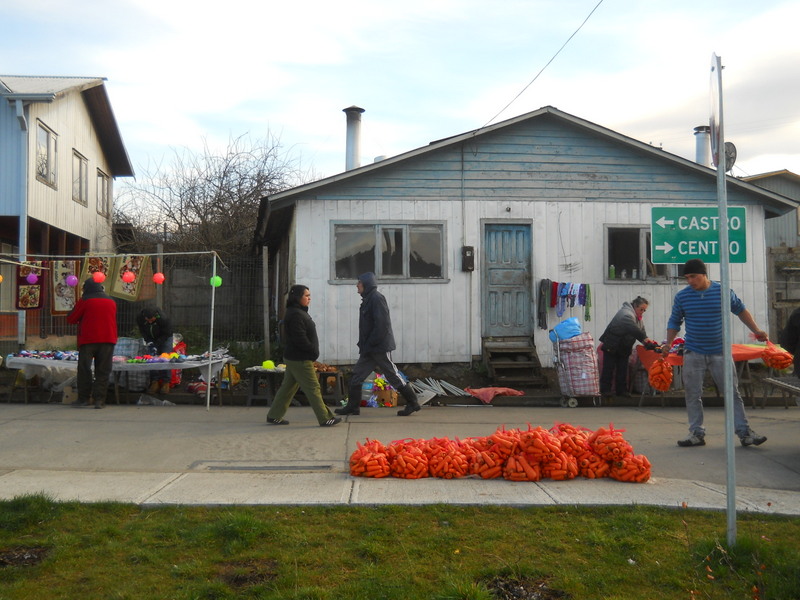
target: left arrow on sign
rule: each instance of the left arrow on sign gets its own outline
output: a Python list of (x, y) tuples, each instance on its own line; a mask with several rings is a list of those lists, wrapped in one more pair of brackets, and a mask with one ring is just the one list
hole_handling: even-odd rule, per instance
[(664, 228), (668, 225), (674, 225), (676, 221), (669, 219), (668, 219), (664, 216), (660, 217), (656, 222), (660, 227)]

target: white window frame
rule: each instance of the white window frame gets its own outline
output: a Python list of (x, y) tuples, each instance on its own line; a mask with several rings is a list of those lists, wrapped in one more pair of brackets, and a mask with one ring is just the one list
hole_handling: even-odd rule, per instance
[(76, 202), (84, 206), (88, 206), (88, 160), (77, 151), (73, 149), (72, 199)]
[(41, 122), (37, 122), (37, 128), (36, 151), (36, 178), (40, 181), (52, 187), (56, 188), (57, 172), (57, 136), (52, 130)]
[[(336, 265), (337, 250), (336, 243), (337, 231), (347, 228), (366, 230), (371, 229), (374, 234), (373, 258), (371, 268), (363, 269), (373, 271), (379, 280), (385, 281), (409, 283), (424, 282), (442, 282), (447, 280), (446, 227), (445, 222), (421, 221), (385, 221), (380, 223), (363, 221), (340, 221), (331, 223), (331, 262), (330, 266), (331, 282), (340, 283), (353, 283), (360, 273), (346, 277), (338, 277)], [(439, 232), (439, 255), (441, 270), (439, 276), (429, 277), (411, 276), (411, 238), (413, 233), (427, 232)], [(383, 234), (389, 231), (399, 232), (402, 236), (402, 266), (400, 274), (384, 273), (382, 255), (380, 251)]]
[(97, 171), (97, 212), (104, 216), (110, 216), (111, 211), (110, 198), (111, 194), (110, 193), (111, 180), (109, 175), (108, 175), (99, 169)]

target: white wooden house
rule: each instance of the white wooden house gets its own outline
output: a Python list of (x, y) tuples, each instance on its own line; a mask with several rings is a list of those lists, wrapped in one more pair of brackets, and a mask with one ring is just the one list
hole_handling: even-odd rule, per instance
[[(576, 315), (596, 340), (622, 303), (641, 295), (651, 300), (645, 321), (649, 336), (663, 340), (673, 295), (683, 284), (677, 265), (654, 265), (649, 261), (651, 208), (717, 206), (716, 171), (551, 107), (546, 107), (503, 122), (434, 142), (424, 147), (266, 197), (255, 238), (267, 248), (272, 311), (280, 317), (287, 287), (298, 282), (309, 286), (313, 295), (310, 311), (319, 329), (322, 361), (334, 364), (355, 363), (359, 298), (354, 282), (359, 273), (373, 270), (389, 303), (398, 347), (393, 357), (400, 363), (468, 362), (485, 354), (487, 341), (532, 339), (542, 366), (551, 366), (554, 350), (547, 331), (564, 318)], [(748, 262), (731, 266), (731, 287), (742, 297), (759, 323), (767, 324), (765, 221), (792, 211), (798, 204), (782, 195), (733, 178), (727, 178), (728, 204), (746, 207)], [(542, 279), (589, 285), (591, 305), (567, 307), (561, 315), (538, 295)], [(734, 342), (746, 342), (745, 328), (733, 326)], [(718, 265), (712, 265), (712, 277), (719, 277)], [(608, 278), (612, 263), (617, 277)]]
[[(81, 255), (88, 251), (112, 251), (113, 180), (118, 177), (130, 177), (134, 174), (113, 113), (103, 77), (49, 77), (0, 75), (0, 254), (16, 256), (51, 254), (62, 255)], [(13, 295), (14, 266), (6, 264), (0, 268), (7, 285), (0, 285), (0, 337), (6, 337), (10, 326), (16, 327), (17, 317)], [(23, 311), (19, 322), (24, 323)]]

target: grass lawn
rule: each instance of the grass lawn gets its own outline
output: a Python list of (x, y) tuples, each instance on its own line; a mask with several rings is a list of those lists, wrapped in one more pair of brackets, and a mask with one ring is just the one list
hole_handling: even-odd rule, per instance
[(750, 514), (739, 515), (736, 547), (726, 547), (726, 515), (722, 512), (644, 507), (541, 507), (455, 506), (306, 507), (300, 506), (140, 508), (136, 505), (59, 503), (39, 494), (0, 502), (0, 599), (347, 599), (465, 599), (693, 599), (697, 598), (800, 599), (800, 518)]

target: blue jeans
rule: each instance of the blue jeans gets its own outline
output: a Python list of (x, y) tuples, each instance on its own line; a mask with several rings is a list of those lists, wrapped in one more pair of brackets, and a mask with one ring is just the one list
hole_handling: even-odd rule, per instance
[[(710, 371), (712, 377), (720, 392), (724, 394), (724, 357), (720, 354), (707, 355), (686, 351), (683, 358), (682, 378), (685, 391), (685, 402), (687, 410), (690, 434), (702, 437), (706, 434), (702, 423), (704, 417), (702, 400), (703, 382), (706, 370)], [(738, 388), (738, 381), (735, 369), (733, 367), (733, 408), (735, 433), (740, 437), (747, 435), (749, 431), (749, 425), (745, 412), (742, 397)], [(727, 360), (733, 360), (729, 356)]]

